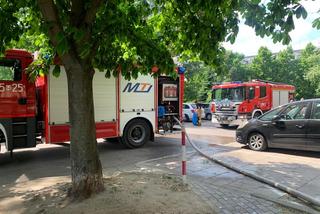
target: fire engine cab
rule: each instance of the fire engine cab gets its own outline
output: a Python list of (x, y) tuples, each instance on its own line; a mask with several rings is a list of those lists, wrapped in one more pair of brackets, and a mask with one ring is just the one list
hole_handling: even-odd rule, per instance
[[(54, 143), (70, 141), (69, 132), (68, 91), (66, 74), (62, 65), (59, 78), (54, 77), (51, 70), (47, 76), (37, 78), (36, 82), (30, 82), (25, 71), (33, 60), (33, 55), (27, 51), (14, 49), (5, 51), (5, 57), (0, 59), (0, 146), (3, 142), (8, 152), (20, 148), (36, 147), (37, 138), (46, 143)], [(142, 146), (151, 139), (161, 130), (165, 131), (172, 130), (174, 123), (173, 117), (181, 118), (182, 110), (184, 67), (177, 67), (178, 78), (174, 79), (167, 76), (160, 76), (155, 78), (150, 75), (141, 75), (136, 79), (126, 80), (120, 75), (106, 79), (103, 72), (96, 71), (93, 82), (93, 91), (95, 111), (96, 131), (97, 138), (107, 138), (118, 139), (130, 148), (137, 148)]]
[(249, 119), (259, 116), (273, 108), (287, 103), (294, 98), (295, 87), (287, 84), (261, 80), (254, 80), (252, 81), (243, 83), (239, 81), (235, 82), (231, 82), (213, 85), (212, 90), (212, 101), (211, 105), (212, 117), (212, 122), (220, 124), (222, 127), (235, 126), (239, 125)]

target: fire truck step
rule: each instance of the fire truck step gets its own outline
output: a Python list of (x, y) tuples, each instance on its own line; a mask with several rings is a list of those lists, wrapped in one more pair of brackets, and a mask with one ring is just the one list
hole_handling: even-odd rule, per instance
[(22, 117), (18, 118), (13, 118), (12, 123), (12, 140), (10, 148), (12, 149), (33, 147), (36, 145), (35, 132), (35, 124), (34, 118), (31, 118)]

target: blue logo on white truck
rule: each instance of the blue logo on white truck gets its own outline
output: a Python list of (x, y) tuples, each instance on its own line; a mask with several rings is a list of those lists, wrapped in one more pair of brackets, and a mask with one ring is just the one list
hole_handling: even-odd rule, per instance
[(152, 90), (153, 85), (149, 83), (132, 83), (131, 82), (127, 83), (127, 84), (122, 92), (126, 92), (131, 93), (129, 92), (136, 93), (146, 93), (150, 92), (151, 88)]

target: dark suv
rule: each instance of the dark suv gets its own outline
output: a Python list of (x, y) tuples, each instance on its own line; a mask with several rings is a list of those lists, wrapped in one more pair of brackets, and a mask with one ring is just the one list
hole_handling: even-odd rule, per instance
[(280, 148), (320, 151), (320, 99), (314, 99), (310, 100), (307, 100), (290, 103), (274, 109), (255, 119), (250, 120), (250, 121), (242, 126), (239, 126), (236, 132), (236, 138), (237, 142), (248, 145), (253, 150), (259, 151), (264, 150), (269, 147)]

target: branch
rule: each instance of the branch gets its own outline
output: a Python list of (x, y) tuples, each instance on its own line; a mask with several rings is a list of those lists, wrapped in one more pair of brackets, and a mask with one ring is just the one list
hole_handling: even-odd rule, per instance
[[(58, 33), (64, 33), (62, 24), (60, 19), (58, 15), (58, 10), (53, 0), (37, 0), (39, 8), (42, 14), (44, 21), (48, 24), (49, 28), (49, 37), (51, 42), (55, 48), (58, 46), (58, 42), (57, 37)], [(73, 63), (76, 58), (77, 60), (77, 55), (74, 53), (72, 53), (72, 50), (62, 55), (64, 56), (59, 56), (61, 59), (64, 66), (67, 66)], [(67, 71), (71, 68), (66, 68)]]
[(93, 0), (91, 6), (88, 11), (87, 11), (84, 19), (84, 23), (87, 25), (92, 25), (92, 24), (95, 19), (95, 18), (97, 11), (103, 0)]
[(93, 22), (96, 15), (97, 10), (101, 4), (103, 0), (92, 0), (91, 5), (90, 3), (90, 8), (86, 10), (85, 7), (86, 2), (81, 0), (75, 0), (71, 2), (71, 11), (70, 24), (75, 27), (80, 27), (80, 25), (86, 25), (84, 26), (92, 25)]
[(71, 15), (69, 20), (70, 26), (70, 27), (83, 30), (84, 31), (84, 35), (81, 41), (74, 41), (74, 38), (71, 38), (73, 45), (73, 50), (79, 55), (82, 48), (83, 44), (90, 44), (94, 43), (92, 48), (91, 48), (90, 52), (84, 60), (85, 60), (85, 64), (90, 63), (91, 63), (92, 59), (93, 58), (96, 51), (96, 50), (93, 49), (97, 46), (96, 41), (93, 41), (92, 34), (93, 25), (96, 17), (96, 14), (99, 8), (103, 1), (104, 0), (92, 0), (90, 3), (88, 8), (86, 8), (87, 4), (86, 1), (82, 0), (74, 0), (70, 2), (71, 6)]
[(76, 0), (78, 1), (72, 1), (71, 4), (71, 11), (70, 22), (71, 26), (76, 26), (76, 27), (82, 24), (84, 17), (84, 1)]
[(63, 30), (61, 22), (58, 16), (58, 12), (56, 6), (53, 1), (54, 0), (38, 0), (38, 5), (39, 7), (45, 22), (48, 23), (49, 27), (49, 36), (50, 40), (55, 47), (59, 44), (58, 43), (56, 36), (58, 33), (63, 32)]

